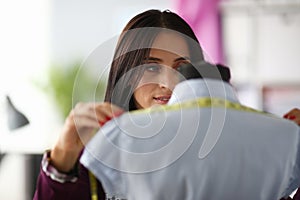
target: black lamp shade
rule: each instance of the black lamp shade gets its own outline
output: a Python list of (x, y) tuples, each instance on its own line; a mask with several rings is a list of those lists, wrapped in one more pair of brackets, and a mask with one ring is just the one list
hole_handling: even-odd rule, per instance
[(7, 118), (8, 126), (9, 130), (14, 130), (24, 126), (30, 123), (26, 116), (16, 109), (11, 100), (9, 96), (6, 96), (6, 102)]

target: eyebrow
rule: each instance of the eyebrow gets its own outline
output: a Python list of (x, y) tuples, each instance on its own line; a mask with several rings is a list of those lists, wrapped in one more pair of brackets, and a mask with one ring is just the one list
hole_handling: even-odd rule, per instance
[[(147, 61), (160, 61), (161, 63), (162, 59), (154, 57), (150, 57), (144, 60)], [(190, 60), (190, 58), (186, 56), (185, 57), (181, 57), (177, 58), (174, 60), (175, 62), (183, 60)]]
[(186, 56), (184, 57), (180, 57), (174, 60), (177, 61), (186, 60), (190, 60), (190, 58)]

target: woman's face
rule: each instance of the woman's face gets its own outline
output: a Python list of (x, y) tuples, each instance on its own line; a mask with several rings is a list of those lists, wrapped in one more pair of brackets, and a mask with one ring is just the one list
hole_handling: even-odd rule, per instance
[(150, 51), (149, 57), (145, 59), (145, 70), (143, 75), (134, 93), (134, 98), (137, 109), (144, 108), (148, 108), (155, 105), (160, 105), (167, 104), (172, 94), (172, 92), (175, 86), (179, 81), (179, 77), (176, 68), (185, 63), (190, 62), (190, 55), (187, 43), (181, 36), (175, 33), (169, 33), (161, 32), (154, 41), (154, 42)]

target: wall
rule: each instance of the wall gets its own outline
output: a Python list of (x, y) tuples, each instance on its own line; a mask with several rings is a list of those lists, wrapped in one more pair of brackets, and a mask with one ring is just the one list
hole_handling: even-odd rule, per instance
[(64, 0), (63, 2), (59, 0), (53, 0), (52, 6), (51, 35), (51, 61), (66, 63), (71, 62), (75, 59), (85, 58), (98, 46), (107, 40), (118, 35), (130, 18), (140, 12), (150, 8), (163, 9), (170, 9), (171, 5), (170, 0), (158, 1), (160, 0), (150, 0), (140, 1), (136, 0), (124, 1), (116, 0), (104, 1), (88, 0), (83, 3), (79, 0)]
[[(245, 95), (240, 96), (244, 101), (250, 105), (257, 108), (263, 108), (263, 87), (267, 87), (275, 85), (300, 88), (300, 3), (296, 1), (243, 1), (233, 0), (231, 1), (224, 1), (221, 6), (223, 21), (224, 41), (226, 60), (232, 71), (232, 79), (234, 84), (243, 92), (242, 90), (246, 91)], [(295, 107), (300, 107), (300, 103), (297, 102), (299, 98), (297, 98), (289, 106), (290, 108)], [(283, 110), (276, 114), (282, 114)]]

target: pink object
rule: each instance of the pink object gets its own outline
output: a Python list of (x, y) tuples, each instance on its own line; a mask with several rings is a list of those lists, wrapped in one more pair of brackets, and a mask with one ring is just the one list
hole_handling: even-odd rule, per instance
[(225, 64), (224, 59), (223, 50), (221, 30), (221, 22), (219, 8), (219, 4), (222, 0), (174, 0), (176, 12), (184, 19), (187, 21), (194, 31), (203, 49), (205, 55), (206, 61), (214, 63)]

